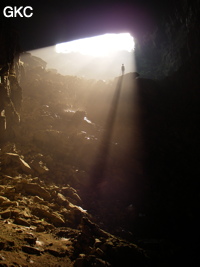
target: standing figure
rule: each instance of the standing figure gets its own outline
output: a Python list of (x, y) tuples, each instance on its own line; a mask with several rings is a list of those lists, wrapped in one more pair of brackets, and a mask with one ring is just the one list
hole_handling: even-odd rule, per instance
[(125, 67), (123, 63), (121, 67), (122, 75), (124, 75), (125, 69)]

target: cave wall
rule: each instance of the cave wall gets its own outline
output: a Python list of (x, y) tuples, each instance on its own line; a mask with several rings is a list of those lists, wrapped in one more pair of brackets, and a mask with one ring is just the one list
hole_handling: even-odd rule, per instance
[(2, 25), (0, 36), (0, 89), (0, 143), (13, 138), (16, 134), (17, 129), (20, 121), (20, 114), (22, 99), (22, 90), (19, 84), (22, 67), (22, 63), (19, 59), (19, 45), (17, 35), (17, 33), (7, 26)]
[[(137, 46), (140, 46), (141, 61), (137, 51), (139, 72), (144, 77), (156, 79), (155, 81), (148, 79), (137, 79), (142, 108), (142, 123), (144, 139), (146, 149), (145, 170), (148, 177), (145, 182), (149, 185), (145, 203), (147, 212), (153, 220), (152, 224), (156, 233), (160, 227), (162, 234), (165, 233), (185, 242), (195, 243), (192, 237), (199, 234), (199, 222), (196, 211), (199, 209), (199, 181), (200, 169), (199, 165), (200, 151), (200, 144), (199, 140), (200, 132), (199, 128), (200, 112), (200, 80), (199, 41), (200, 37), (199, 24), (200, 1), (178, 1), (175, 7), (160, 20), (161, 23), (155, 28), (154, 34), (147, 33), (146, 42), (138, 42)], [(186, 230), (183, 236), (182, 227)], [(193, 245), (190, 252), (193, 253), (192, 251), (195, 245)], [(149, 221), (147, 225), (151, 225)]]
[(181, 66), (186, 64), (195, 58), (199, 57), (199, 45), (200, 35), (199, 26), (200, 0), (195, 0), (193, 1), (185, 0), (183, 1), (174, 1), (168, 9), (161, 12), (157, 15), (155, 27), (150, 31), (144, 33), (136, 39), (136, 46), (135, 53), (137, 70), (143, 77), (147, 78), (160, 79), (170, 75), (179, 70)]

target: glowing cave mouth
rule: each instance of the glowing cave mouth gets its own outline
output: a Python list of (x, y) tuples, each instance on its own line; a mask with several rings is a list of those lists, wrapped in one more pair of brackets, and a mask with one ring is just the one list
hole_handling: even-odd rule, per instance
[(130, 52), (134, 50), (134, 38), (128, 33), (122, 33), (118, 34), (106, 34), (89, 38), (86, 38), (58, 44), (56, 45), (55, 49), (57, 53), (69, 53), (76, 52), (80, 53), (84, 55), (88, 55), (96, 57), (100, 57), (107, 56), (115, 52), (124, 51)]

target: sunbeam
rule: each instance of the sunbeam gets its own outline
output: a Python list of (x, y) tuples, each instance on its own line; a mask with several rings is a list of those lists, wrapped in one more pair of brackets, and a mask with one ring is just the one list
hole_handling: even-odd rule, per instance
[[(131, 180), (133, 175), (136, 176), (138, 165), (141, 160), (136, 158), (135, 151), (140, 150), (140, 145), (138, 117), (138, 113), (136, 79), (137, 75), (136, 71), (134, 51), (134, 38), (128, 33), (120, 34), (109, 34), (76, 40), (41, 49), (30, 51), (33, 55), (41, 58), (47, 62), (47, 67), (52, 69), (57, 69), (60, 74), (77, 77), (83, 80), (91, 79), (98, 86), (93, 90), (88, 92), (88, 88), (83, 86), (81, 90), (82, 99), (85, 106), (71, 106), (72, 109), (85, 108), (87, 112), (94, 115), (91, 118), (92, 122), (99, 119), (102, 127), (98, 137), (98, 144), (93, 153), (92, 159), (88, 170), (91, 190), (100, 196), (102, 192), (110, 194), (120, 194), (121, 189), (117, 188), (120, 184), (127, 188), (127, 181), (134, 184)], [(121, 176), (109, 172), (117, 168)], [(134, 191), (136, 196), (135, 188), (129, 186), (130, 190)], [(111, 162), (114, 157), (116, 162)], [(123, 64), (124, 68), (120, 68)], [(76, 86), (72, 90), (76, 90)], [(126, 188), (128, 197), (128, 189)], [(126, 161), (127, 157), (130, 160)], [(111, 186), (113, 190), (110, 191)]]

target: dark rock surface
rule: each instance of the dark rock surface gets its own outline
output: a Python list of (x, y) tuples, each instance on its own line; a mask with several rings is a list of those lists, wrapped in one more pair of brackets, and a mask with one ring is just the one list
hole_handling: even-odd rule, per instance
[(156, 18), (155, 26), (150, 30), (138, 35), (136, 39), (136, 57), (137, 71), (146, 78), (160, 79), (173, 74), (176, 71), (184, 64), (188, 64), (188, 60), (200, 57), (199, 56), (199, 50), (198, 43), (200, 38), (199, 27), (199, 19), (200, 5), (199, 1), (178, 0), (174, 1), (166, 1), (167, 3), (163, 3), (163, 9)]

